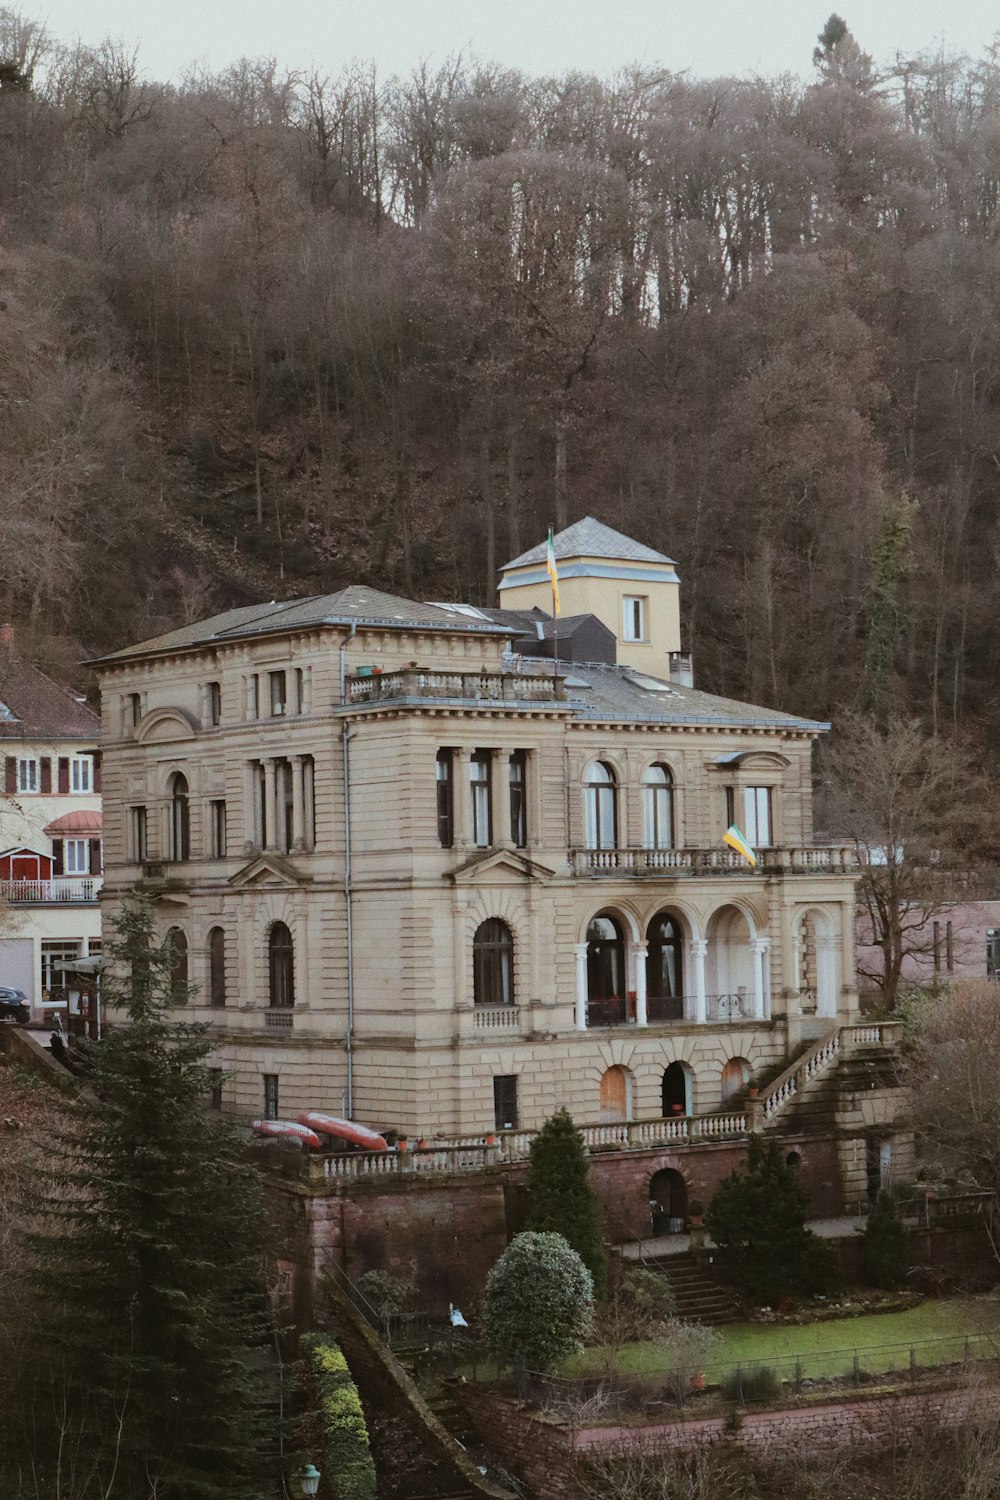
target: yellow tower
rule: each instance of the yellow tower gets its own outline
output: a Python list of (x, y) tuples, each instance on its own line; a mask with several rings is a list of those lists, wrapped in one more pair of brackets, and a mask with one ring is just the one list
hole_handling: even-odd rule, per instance
[[(618, 663), (660, 678), (671, 676), (671, 656), (680, 652), (679, 581), (673, 560), (588, 516), (555, 535), (553, 542), (558, 571), (562, 616), (593, 614), (616, 635)], [(502, 567), (498, 601), (503, 609), (552, 611), (552, 591), (546, 568), (546, 545), (544, 541)]]

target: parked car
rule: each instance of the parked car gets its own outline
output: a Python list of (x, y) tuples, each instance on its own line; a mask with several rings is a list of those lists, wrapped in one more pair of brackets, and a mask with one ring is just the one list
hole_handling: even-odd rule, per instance
[(11, 1020), (23, 1025), (29, 1022), (31, 1013), (26, 994), (21, 990), (15, 987), (0, 985), (0, 1020)]

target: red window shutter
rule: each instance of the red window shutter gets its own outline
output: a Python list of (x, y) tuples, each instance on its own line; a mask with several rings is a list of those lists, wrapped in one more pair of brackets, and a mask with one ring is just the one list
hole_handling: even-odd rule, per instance
[(93, 875), (102, 873), (102, 847), (100, 839), (91, 839), (89, 842), (89, 872)]
[(68, 793), (70, 789), (70, 782), (69, 761), (69, 757), (58, 757), (58, 780), (57, 789), (59, 793)]
[(5, 793), (14, 793), (17, 789), (17, 762), (15, 757), (8, 756), (5, 760)]
[(40, 764), (40, 791), (43, 793), (51, 793), (52, 787), (52, 769), (50, 757), (42, 757)]
[(93, 764), (93, 789), (96, 793), (101, 791), (101, 757), (99, 753), (94, 755)]
[(64, 844), (62, 839), (57, 840), (53, 840), (53, 875), (57, 877), (64, 875)]

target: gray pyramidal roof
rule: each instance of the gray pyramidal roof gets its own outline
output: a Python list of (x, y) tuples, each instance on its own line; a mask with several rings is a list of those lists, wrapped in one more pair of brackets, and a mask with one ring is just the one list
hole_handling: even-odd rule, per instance
[[(588, 516), (574, 523), (554, 536), (553, 547), (557, 560), (585, 556), (624, 561), (673, 564), (673, 559)], [(547, 542), (542, 542), (504, 565), (504, 569), (544, 563), (547, 555)]]

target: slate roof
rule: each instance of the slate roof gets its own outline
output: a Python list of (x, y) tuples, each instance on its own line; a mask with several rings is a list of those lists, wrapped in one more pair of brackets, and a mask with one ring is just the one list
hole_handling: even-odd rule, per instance
[(609, 722), (657, 722), (665, 724), (690, 724), (740, 728), (768, 728), (818, 732), (829, 730), (829, 724), (710, 694), (675, 683), (663, 681), (625, 667), (568, 662), (559, 664), (565, 670), (567, 696), (576, 718), (601, 720)]
[[(574, 523), (554, 536), (553, 547), (557, 560), (586, 556), (622, 561), (647, 562), (673, 564), (674, 560), (589, 516)], [(504, 565), (503, 569), (544, 563), (547, 555), (547, 542), (542, 542)]]
[(8, 647), (0, 647), (0, 739), (24, 739), (28, 738), (96, 742), (100, 725), (99, 718), (76, 693), (56, 682)]
[(511, 634), (509, 629), (490, 620), (477, 620), (433, 605), (411, 600), (362, 585), (354, 585), (329, 594), (234, 609), (150, 639), (95, 660), (107, 662), (267, 634), (327, 625), (331, 626), (361, 623), (388, 628), (429, 627), (438, 630), (499, 636)]

